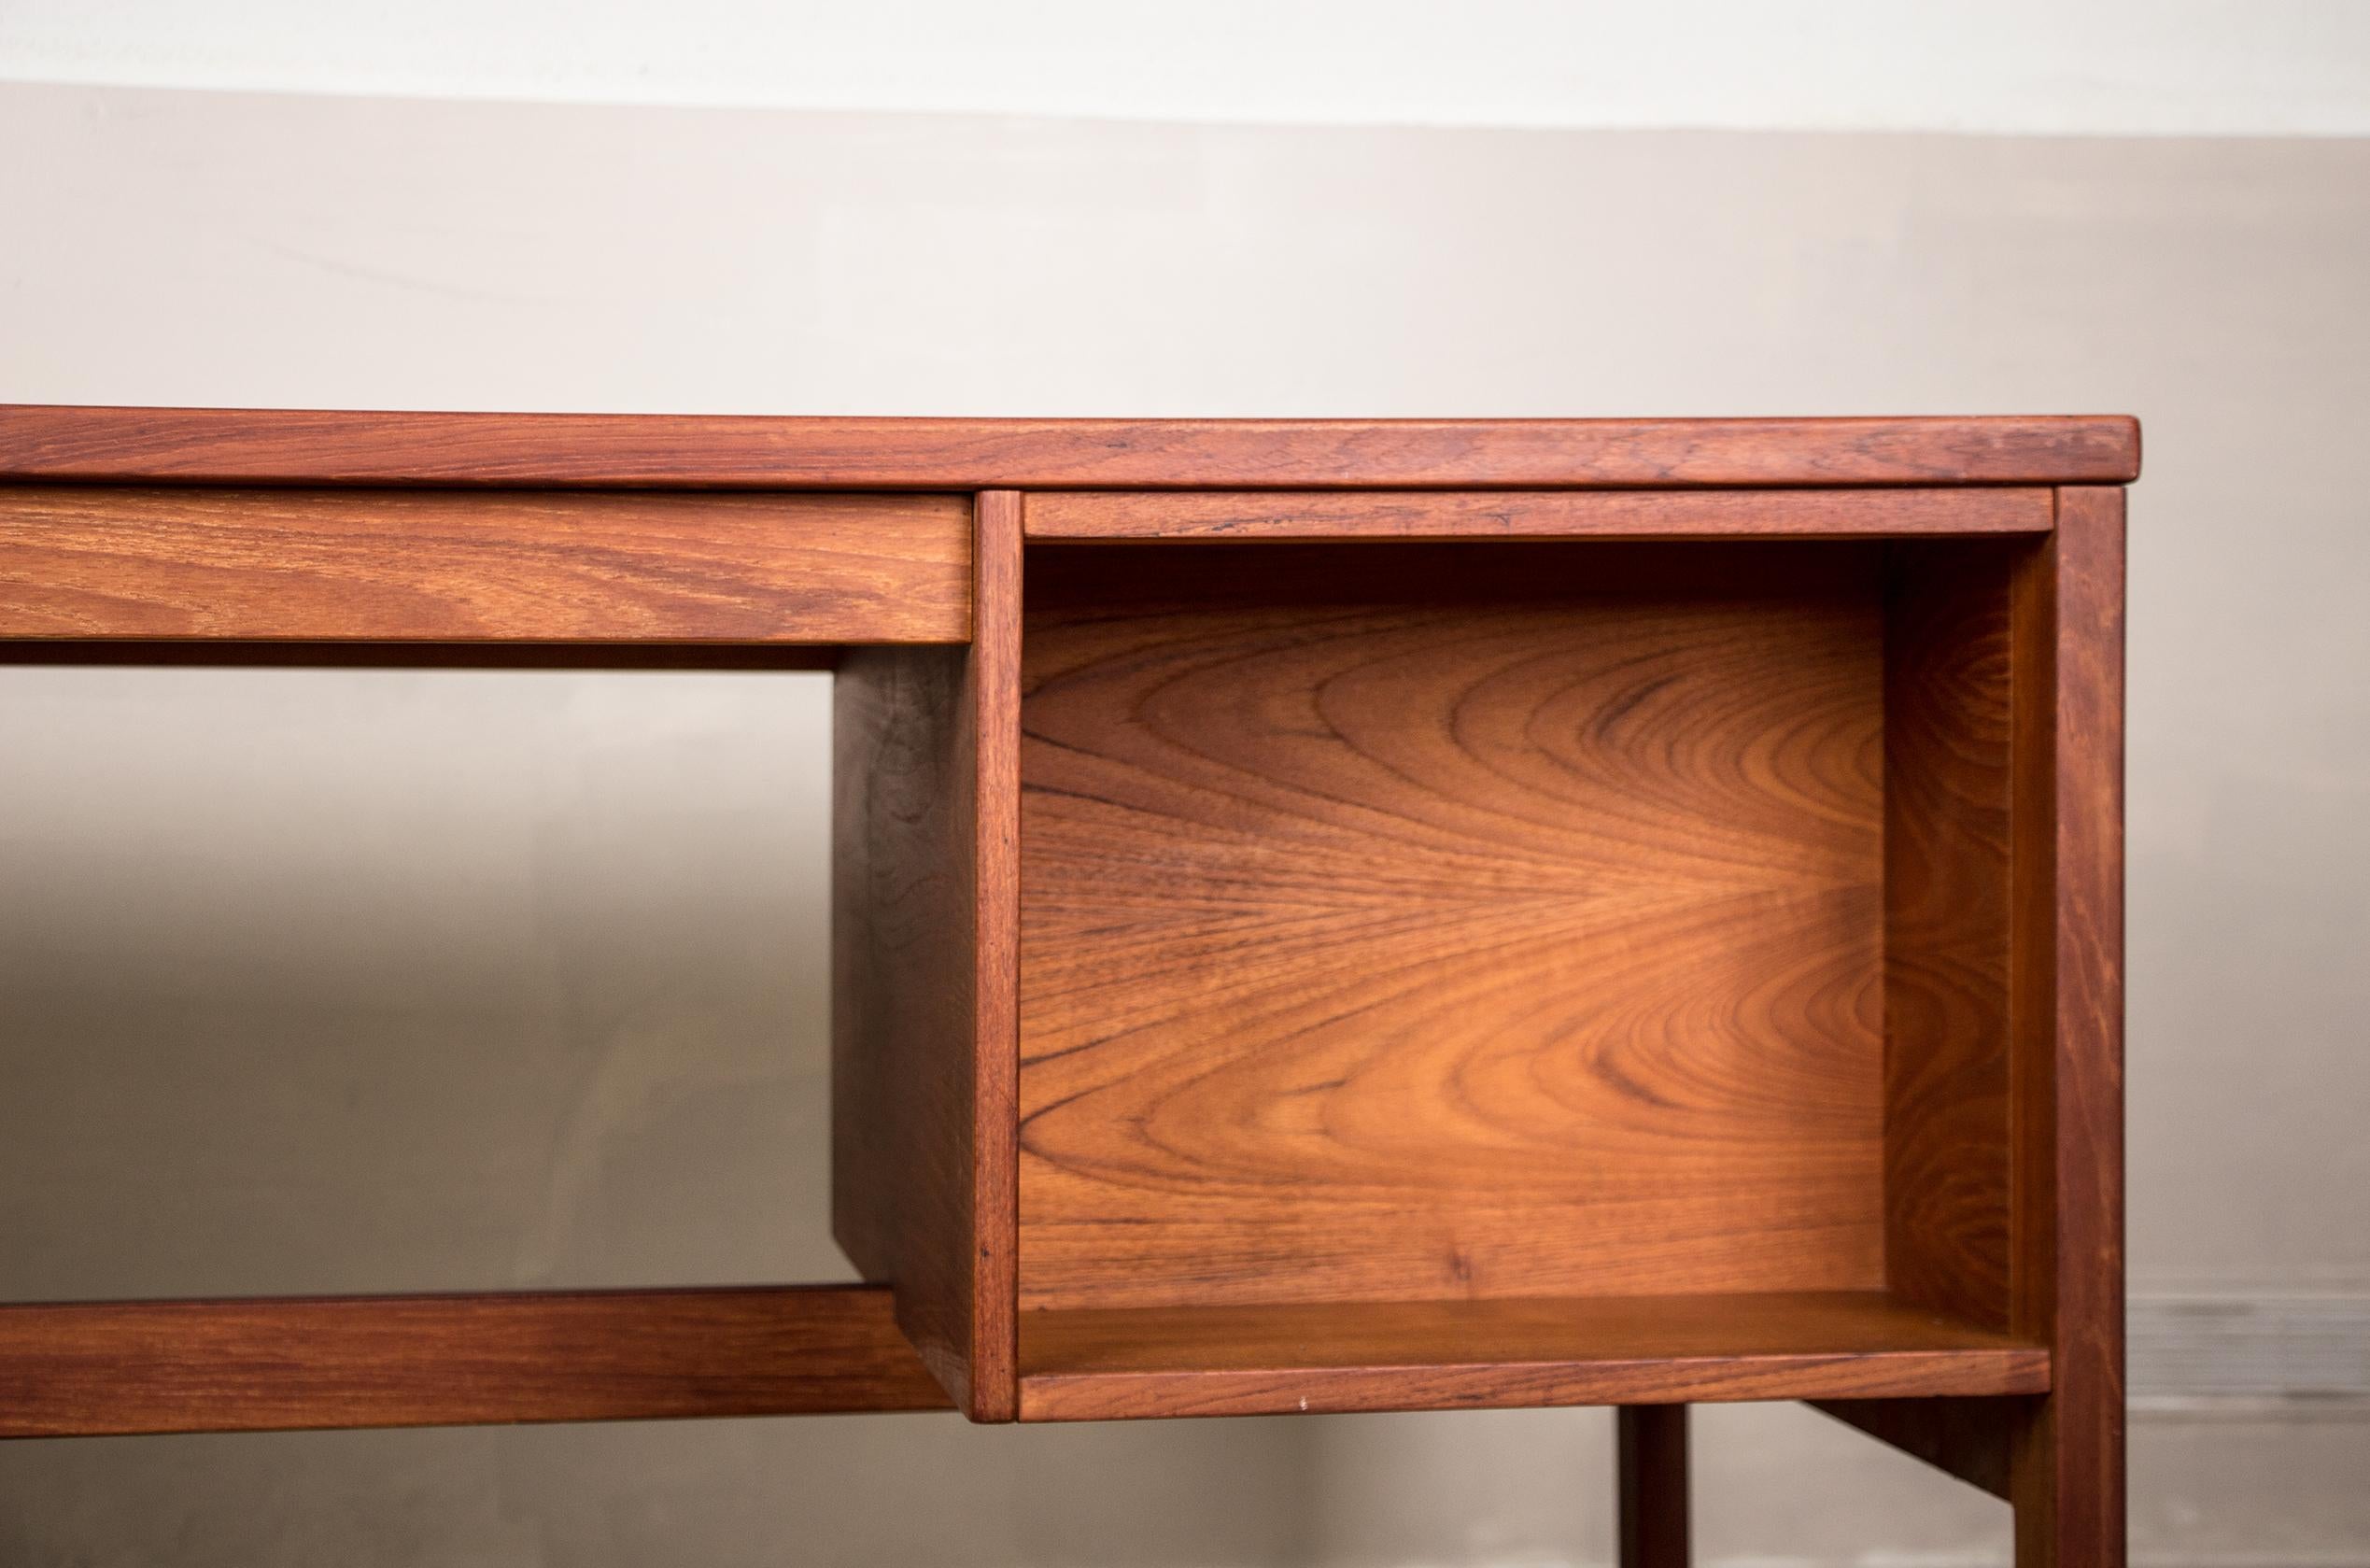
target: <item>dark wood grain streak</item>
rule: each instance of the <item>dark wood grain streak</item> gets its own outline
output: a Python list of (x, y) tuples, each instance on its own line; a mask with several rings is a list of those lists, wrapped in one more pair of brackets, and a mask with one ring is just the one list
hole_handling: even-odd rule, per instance
[(1947, 1399), (1823, 1400), (1811, 1402), (1814, 1408), (1996, 1497), (2008, 1499), (2010, 1440), (2016, 1426), (2026, 1418), (2029, 1406), (2023, 1401)]
[(1687, 1407), (1684, 1405), (1625, 1406), (1616, 1411), (1616, 1490), (1617, 1561), (1621, 1568), (1686, 1568), (1691, 1561), (1690, 1476)]
[(962, 649), (853, 649), (843, 657), (835, 685), (834, 848), (833, 1206), (835, 1236), (867, 1279), (895, 1286), (899, 1323), (960, 1406), (978, 1420), (1010, 1420), (1014, 1397), (1013, 1003), (1020, 537), (1017, 496), (989, 493), (977, 505), (975, 643)]
[(2057, 532), (2024, 560), (2014, 584), (2017, 883), (2015, 917), (2012, 1296), (2015, 1331), (2051, 1343), (2059, 1374), (2051, 1397), (2033, 1406), (2011, 1448), (2010, 1482), (2021, 1568), (2122, 1568), (2125, 1551), (2123, 1338), (2123, 883), (2124, 511), (2121, 490), (2075, 487), (2060, 492)]
[(2010, 771), (2010, 557), (1997, 544), (1932, 541), (1890, 551), (1886, 616), (1885, 817), (1886, 1284), (1896, 1294), (1997, 1329), (2009, 1327)]
[(0, 486), (0, 638), (363, 642), (958, 643), (970, 637), (968, 502), (963, 496), (779, 496), (650, 492), (456, 494), (437, 491)]
[(1869, 1396), (2032, 1393), (2049, 1386), (2048, 1354), (2040, 1348), (1891, 1302), (1879, 1292), (1481, 1300), (1048, 1311), (1022, 1315), (1022, 1419), (1034, 1420)]
[(395, 1297), (0, 1306), (0, 1437), (700, 1418), (945, 1408), (945, 1397), (895, 1326), (888, 1293), (840, 1286)]
[(1349, 542), (1403, 539), (1458, 540), (1736, 537), (1833, 538), (2047, 532), (2053, 522), (2053, 495), (2042, 487), (1930, 487), (1881, 490), (1662, 490), (1378, 492), (1246, 491), (1050, 491), (1029, 497), (1025, 529), (1031, 539)]
[(1125, 487), (1593, 487), (2117, 483), (2137, 474), (2138, 428), (2125, 417), (1579, 420), (1053, 420), (327, 412), (0, 405), (0, 477), (104, 481), (931, 489)]
[(1241, 558), (1206, 546), (1033, 546), (1023, 743), (1021, 1301), (1029, 1308), (1876, 1288), (1882, 1284), (1881, 592), (1875, 545), (1405, 545), (1365, 553), (1266, 544)]

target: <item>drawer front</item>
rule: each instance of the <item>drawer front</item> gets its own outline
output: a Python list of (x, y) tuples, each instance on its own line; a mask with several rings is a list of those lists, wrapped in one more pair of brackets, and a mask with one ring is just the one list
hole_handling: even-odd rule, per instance
[(0, 640), (810, 644), (963, 643), (971, 637), (971, 498), (964, 495), (304, 489), (0, 486)]

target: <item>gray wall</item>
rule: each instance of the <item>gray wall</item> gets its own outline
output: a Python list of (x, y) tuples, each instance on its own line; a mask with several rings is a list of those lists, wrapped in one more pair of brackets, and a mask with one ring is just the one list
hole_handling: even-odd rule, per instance
[[(2323, 141), (1205, 128), (711, 110), (598, 109), (21, 87), (0, 89), (0, 400), (284, 405), (908, 413), (1508, 415), (2136, 411), (2148, 427), (2131, 571), (2130, 1065), (2136, 1542), (2154, 1562), (2370, 1562), (2370, 1235), (2360, 1113), (2370, 1094), (2370, 625), (2358, 614), (2370, 511), (2353, 473), (2370, 388), (2370, 145)], [(0, 1298), (837, 1278), (823, 1194), (824, 677), (0, 669)], [(938, 1417), (512, 1431), (117, 1440), (0, 1447), (0, 1563), (1553, 1563), (1606, 1558), (1609, 1452), (1601, 1412), (1547, 1412), (988, 1432)], [(2004, 1510), (1805, 1411), (1708, 1411), (1700, 1462), (1709, 1560), (1958, 1563), (2005, 1557)]]

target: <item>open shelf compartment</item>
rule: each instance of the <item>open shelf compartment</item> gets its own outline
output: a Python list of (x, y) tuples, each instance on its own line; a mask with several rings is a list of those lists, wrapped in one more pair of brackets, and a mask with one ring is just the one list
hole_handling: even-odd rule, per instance
[(2026, 539), (1655, 543), (1031, 545), (1022, 621), (1017, 1261), (1019, 1413), (1023, 1419), (1753, 1398), (2036, 1393), (2049, 1387), (2048, 1351), (2009, 1336), (2012, 578)]

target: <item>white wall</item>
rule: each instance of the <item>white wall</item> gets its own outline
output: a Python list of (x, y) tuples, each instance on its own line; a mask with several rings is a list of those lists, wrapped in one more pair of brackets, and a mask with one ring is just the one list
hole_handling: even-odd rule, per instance
[(2370, 7), (2360, 0), (1013, 0), (993, 5), (955, 0), (414, 0), (402, 5), (321, 4), (321, 0), (8, 0), (0, 7), (0, 79), (562, 101), (965, 112), (1224, 122), (2335, 135), (2370, 134)]

